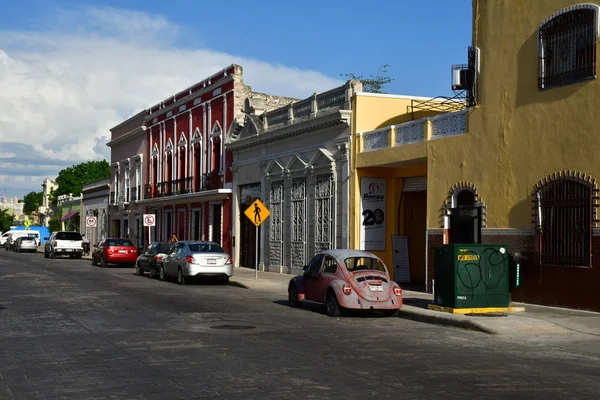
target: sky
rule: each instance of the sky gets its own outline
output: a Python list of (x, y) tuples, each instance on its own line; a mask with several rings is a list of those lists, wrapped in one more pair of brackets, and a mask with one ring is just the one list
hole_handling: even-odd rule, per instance
[(16, 2), (1, 0), (3, 13), (0, 22), (0, 196), (21, 197), (32, 191), (40, 191), (44, 177), (54, 179), (63, 168), (85, 161), (107, 159), (110, 163), (109, 129), (125, 119), (205, 78), (234, 62), (244, 67), (244, 82), (254, 90), (271, 94), (300, 98), (341, 85), (347, 72), (362, 76), (376, 75), (383, 64), (389, 64), (389, 76), (395, 80), (384, 89), (388, 93), (432, 97), (451, 94), (450, 65), (467, 62), (467, 49), (471, 41), (471, 0), (384, 0), (306, 1), (300, 2), (255, 0), (251, 2), (237, 0), (207, 2), (194, 0), (146, 1), (128, 0), (24, 0)]

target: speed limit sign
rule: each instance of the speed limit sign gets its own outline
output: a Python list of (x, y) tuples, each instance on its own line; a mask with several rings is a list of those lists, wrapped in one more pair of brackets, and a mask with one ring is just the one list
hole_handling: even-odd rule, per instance
[(89, 227), (96, 227), (97, 225), (97, 218), (93, 216), (88, 216), (90, 217), (86, 217), (86, 226)]
[(153, 214), (144, 214), (143, 216), (143, 220), (144, 226), (150, 227), (151, 226), (155, 226), (155, 215)]

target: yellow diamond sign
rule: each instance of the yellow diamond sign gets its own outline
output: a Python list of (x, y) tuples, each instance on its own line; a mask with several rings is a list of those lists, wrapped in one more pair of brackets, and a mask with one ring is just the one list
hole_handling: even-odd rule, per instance
[(31, 223), (30, 220), (28, 220), (28, 219), (24, 221), (24, 224), (26, 228), (26, 230), (30, 230)]
[(266, 220), (270, 214), (270, 212), (259, 199), (255, 199), (251, 205), (246, 209), (244, 213), (256, 227), (260, 226), (262, 222)]

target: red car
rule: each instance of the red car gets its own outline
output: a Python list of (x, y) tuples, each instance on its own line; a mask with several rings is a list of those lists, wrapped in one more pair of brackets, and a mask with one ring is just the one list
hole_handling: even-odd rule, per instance
[(357, 250), (328, 250), (316, 255), (304, 269), (304, 274), (293, 278), (288, 286), (289, 302), (291, 306), (298, 307), (306, 300), (325, 304), (326, 313), (330, 316), (340, 316), (346, 309), (369, 310), (382, 310), (386, 316), (396, 316), (402, 306), (402, 291), (399, 285), (391, 280), (386, 266), (380, 258), (369, 252)]
[(138, 257), (138, 250), (129, 239), (115, 238), (108, 238), (99, 242), (92, 252), (92, 265), (96, 265), (100, 264), (101, 267), (105, 267), (109, 264), (124, 264), (131, 266), (135, 264)]

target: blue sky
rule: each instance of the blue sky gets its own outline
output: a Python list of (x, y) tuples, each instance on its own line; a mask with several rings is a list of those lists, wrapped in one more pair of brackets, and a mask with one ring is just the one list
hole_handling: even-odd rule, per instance
[[(0, 175), (0, 194), (21, 196), (31, 190), (38, 190), (45, 175), (52, 178), (65, 166), (91, 159), (109, 158), (108, 129), (134, 113), (198, 81), (234, 61), (244, 66), (244, 81), (255, 90), (301, 98), (335, 86), (346, 79), (339, 74), (351, 72), (360, 75), (376, 74), (381, 65), (390, 64), (390, 76), (396, 80), (385, 88), (388, 93), (425, 96), (450, 95), (450, 69), (452, 64), (465, 63), (471, 38), (471, 0), (462, 0), (314, 1), (293, 2), (264, 0), (215, 2), (179, 0), (161, 1), (106, 0), (90, 2), (70, 0), (35, 0), (3, 3), (3, 17), (0, 21), (0, 86), (5, 88), (0, 97), (0, 165), (13, 165), (20, 160), (39, 160), (38, 166), (23, 161), (20, 177)], [(40, 133), (41, 141), (28, 138), (32, 132)]]

